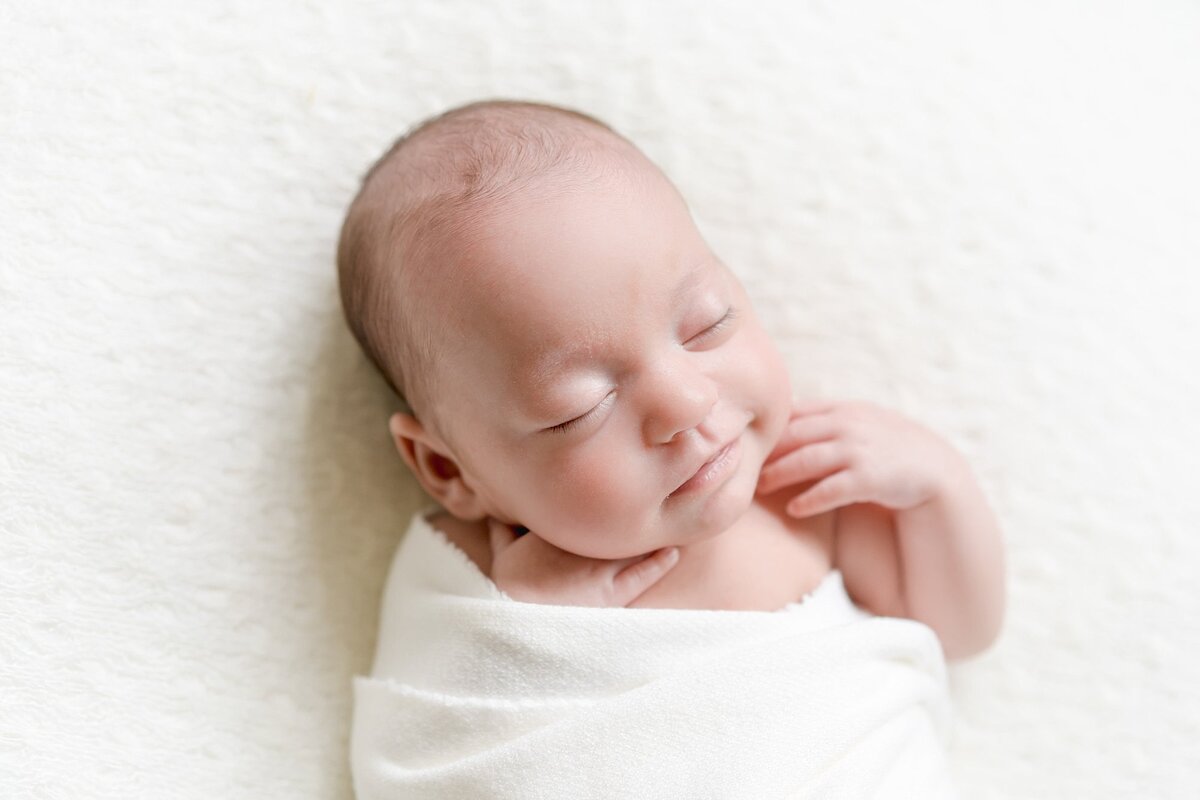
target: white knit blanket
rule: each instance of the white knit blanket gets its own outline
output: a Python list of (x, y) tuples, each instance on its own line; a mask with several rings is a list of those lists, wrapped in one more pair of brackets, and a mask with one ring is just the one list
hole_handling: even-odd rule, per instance
[(943, 750), (951, 720), (943, 657), (931, 629), (910, 620), (873, 617), (852, 604), (835, 569), (810, 596), (777, 612), (574, 607), (520, 602), (509, 598), (421, 514), (416, 516), (394, 559), (386, 588), (372, 676), (356, 676), (351, 752), (355, 789), (360, 800), (436, 798), (754, 798), (941, 798), (954, 796)]

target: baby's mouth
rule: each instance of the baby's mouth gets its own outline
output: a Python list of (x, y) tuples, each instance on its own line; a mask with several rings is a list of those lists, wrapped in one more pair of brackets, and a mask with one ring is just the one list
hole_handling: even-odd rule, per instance
[(741, 453), (741, 434), (727, 443), (696, 469), (694, 473), (667, 496), (671, 498), (696, 492), (717, 484), (722, 479), (726, 477), (739, 464)]

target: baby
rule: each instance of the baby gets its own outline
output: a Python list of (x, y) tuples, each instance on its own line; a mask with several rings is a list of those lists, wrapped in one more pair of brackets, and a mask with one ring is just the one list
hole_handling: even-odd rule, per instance
[(554, 605), (774, 611), (803, 598), (836, 569), (855, 605), (876, 615), (914, 619), (933, 629), (947, 658), (964, 658), (988, 648), (999, 632), (1004, 606), (1003, 551), (997, 521), (962, 455), (921, 424), (867, 402), (793, 401), (786, 366), (736, 276), (705, 243), (676, 187), (632, 143), (598, 120), (574, 111), (531, 102), (485, 101), (453, 109), (416, 127), (370, 169), (345, 219), (338, 254), (340, 288), (347, 321), (361, 347), (406, 404), (388, 422), (397, 449), (425, 491), (445, 510), (429, 520), (511, 599)]

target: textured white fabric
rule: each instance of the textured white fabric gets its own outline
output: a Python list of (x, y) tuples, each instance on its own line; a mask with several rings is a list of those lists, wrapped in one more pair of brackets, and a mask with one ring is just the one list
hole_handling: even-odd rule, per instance
[(394, 558), (386, 588), (376, 655), (370, 676), (356, 676), (352, 760), (358, 800), (597, 798), (943, 798), (953, 796), (944, 750), (951, 722), (941, 651), (933, 631), (914, 621), (873, 617), (852, 604), (835, 569), (809, 596), (776, 612), (577, 607), (519, 602), (508, 598), (419, 513)]
[(941, 431), (967, 454), (1003, 521), (1009, 559), (1009, 606), (1001, 638), (984, 656), (948, 666), (956, 720), (950, 759), (961, 794), (972, 799), (1053, 798), (1192, 800), (1200, 783), (1200, 591), (1200, 493), (1195, 489), (1200, 432), (1200, 237), (1195, 198), (1200, 181), (1200, 5), (1193, 0), (859, 0), (521, 0), (209, 0), (198, 2), (0, 1), (0, 797), (53, 800), (349, 798), (350, 676), (369, 670), (387, 564), (420, 498), (386, 433), (393, 399), (357, 351), (338, 310), (332, 257), (341, 216), (365, 167), (409, 124), (456, 103), (501, 94), (579, 106), (629, 134), (681, 187), (707, 240), (743, 281), (786, 359), (798, 391), (875, 401), (911, 414)]

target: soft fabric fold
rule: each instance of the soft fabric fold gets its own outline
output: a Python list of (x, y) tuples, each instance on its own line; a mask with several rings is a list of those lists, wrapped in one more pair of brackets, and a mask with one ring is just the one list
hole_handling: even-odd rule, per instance
[(420, 513), (394, 556), (384, 596), (376, 655), (370, 676), (356, 676), (351, 756), (358, 800), (413, 798), (649, 798), (953, 797), (944, 751), (951, 721), (942, 653), (932, 630), (914, 621), (871, 616), (851, 603), (836, 569), (805, 599), (774, 612), (582, 607), (527, 603), (510, 599)]

